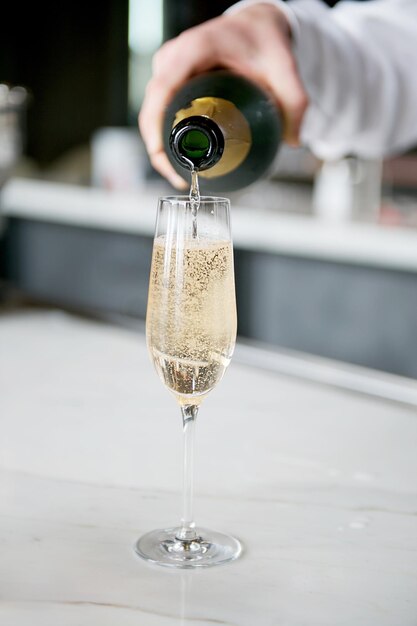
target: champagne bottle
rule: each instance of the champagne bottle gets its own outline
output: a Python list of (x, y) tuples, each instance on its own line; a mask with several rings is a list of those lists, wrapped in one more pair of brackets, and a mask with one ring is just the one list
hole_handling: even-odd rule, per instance
[(196, 77), (187, 82), (174, 96), (166, 111), (163, 132), (166, 153), (173, 167), (182, 177), (186, 177), (186, 170), (198, 170), (201, 190), (206, 192), (234, 191), (249, 185), (266, 174), (277, 153), (281, 137), (281, 123), (278, 108), (266, 92), (244, 77), (225, 70), (217, 70)]

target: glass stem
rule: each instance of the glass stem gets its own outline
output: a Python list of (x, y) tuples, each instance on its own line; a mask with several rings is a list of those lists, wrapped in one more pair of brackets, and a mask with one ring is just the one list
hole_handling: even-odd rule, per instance
[(177, 538), (182, 541), (191, 541), (196, 540), (197, 536), (193, 519), (193, 478), (194, 456), (194, 443), (195, 425), (198, 412), (198, 406), (194, 405), (186, 405), (181, 407), (183, 423), (184, 441), (183, 489), (183, 513), (181, 523), (181, 527), (177, 534)]

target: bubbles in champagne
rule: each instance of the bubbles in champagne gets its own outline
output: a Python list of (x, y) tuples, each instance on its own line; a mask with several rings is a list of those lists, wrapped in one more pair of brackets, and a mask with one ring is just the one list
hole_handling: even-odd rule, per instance
[(147, 332), (148, 346), (158, 373), (168, 388), (175, 393), (182, 404), (197, 404), (220, 380), (231, 358), (236, 336), (236, 316), (232, 248), (231, 243), (226, 241), (200, 243), (197, 239), (188, 240), (182, 248), (167, 248), (165, 238), (155, 240), (150, 279), (147, 319)]

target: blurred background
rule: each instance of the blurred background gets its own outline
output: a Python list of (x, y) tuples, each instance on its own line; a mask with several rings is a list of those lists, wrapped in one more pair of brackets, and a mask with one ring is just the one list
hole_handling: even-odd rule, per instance
[[(173, 190), (153, 172), (140, 139), (136, 121), (151, 68), (152, 55), (163, 42), (191, 26), (222, 13), (232, 2), (218, 0), (208, 3), (167, 0), (95, 0), (62, 4), (47, 1), (24, 7), (12, 3), (7, 9), (7, 27), (2, 35), (0, 73), (0, 311), (21, 306), (51, 306), (87, 314), (139, 321), (145, 317), (152, 237), (157, 197)], [(270, 178), (232, 196), (239, 334), (273, 348), (313, 354), (417, 379), (417, 152), (413, 151), (382, 161), (366, 161), (353, 155), (335, 162), (321, 163), (307, 149), (282, 147)]]

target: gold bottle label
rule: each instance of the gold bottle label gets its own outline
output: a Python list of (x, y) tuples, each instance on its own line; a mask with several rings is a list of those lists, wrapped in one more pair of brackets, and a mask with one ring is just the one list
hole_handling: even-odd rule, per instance
[(199, 172), (200, 177), (211, 178), (218, 177), (229, 173), (234, 170), (244, 161), (248, 154), (251, 146), (252, 140), (250, 127), (245, 117), (233, 103), (223, 98), (211, 97), (201, 97), (193, 100), (187, 108), (182, 109), (177, 112), (174, 120), (173, 127), (186, 118), (193, 116), (204, 116), (212, 119), (220, 128), (223, 134), (225, 143), (223, 153), (220, 159), (212, 168)]

